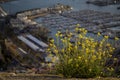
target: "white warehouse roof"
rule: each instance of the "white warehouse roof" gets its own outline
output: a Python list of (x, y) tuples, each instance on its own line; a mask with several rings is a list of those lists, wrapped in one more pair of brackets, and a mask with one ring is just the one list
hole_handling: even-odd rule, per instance
[(44, 52), (44, 50), (43, 50), (33, 43), (24, 37), (22, 36), (18, 36), (18, 40), (19, 39), (22, 41), (32, 49), (35, 51), (39, 51)]
[(26, 35), (27, 37), (36, 43), (40, 46), (44, 48), (48, 47), (49, 46), (45, 43), (39, 40), (33, 36), (29, 34), (30, 35)]

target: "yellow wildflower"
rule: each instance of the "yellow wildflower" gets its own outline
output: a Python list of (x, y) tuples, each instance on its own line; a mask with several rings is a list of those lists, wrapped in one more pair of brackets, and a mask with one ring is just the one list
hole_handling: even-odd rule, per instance
[(109, 56), (110, 57), (112, 57), (111, 53)]
[(108, 42), (106, 45), (106, 46), (110, 47), (111, 46)]
[(53, 44), (52, 43), (49, 44), (52, 48)]
[(78, 58), (79, 59), (81, 59), (80, 55)]
[(85, 62), (86, 63), (89, 61), (86, 59)]
[(76, 24), (77, 27), (80, 27), (80, 24)]
[(57, 38), (59, 35), (58, 33), (55, 34)]
[(78, 46), (79, 45), (82, 43), (78, 42)]
[(60, 50), (63, 52), (64, 52), (64, 49)]
[(87, 32), (87, 30), (84, 29), (83, 32), (84, 36)]
[(77, 45), (76, 44), (75, 49), (78, 49)]
[(79, 38), (83, 38), (83, 37), (80, 33)]
[(115, 58), (114, 57), (114, 61), (117, 61), (119, 59)]
[(54, 39), (51, 39), (50, 42), (53, 43), (54, 43)]
[(91, 52), (94, 53), (95, 51), (96, 50), (92, 49)]
[(50, 63), (47, 65), (50, 67), (52, 67), (52, 64)]
[(68, 35), (72, 36), (74, 34), (70, 32), (70, 34)]
[(100, 32), (98, 32), (97, 35), (100, 36), (101, 36)]
[(92, 70), (90, 67), (89, 71), (91, 72)]
[(76, 63), (76, 67), (79, 67), (78, 63), (77, 65)]
[(82, 44), (82, 48), (84, 49), (85, 48), (85, 44)]
[(55, 48), (54, 53), (58, 53), (58, 49), (57, 51)]
[(76, 26), (75, 31), (78, 31), (80, 29), (77, 27)]
[(65, 43), (65, 39), (61, 39), (62, 42)]
[(118, 40), (120, 39), (117, 37), (115, 37), (116, 42)]
[(96, 60), (96, 56), (94, 54), (92, 57), (93, 60)]
[(68, 63), (70, 63), (74, 60), (72, 59), (70, 59), (69, 58)]
[(114, 71), (114, 68), (109, 69), (112, 71)]
[(104, 36), (105, 40), (106, 39), (110, 38), (108, 36)]
[(64, 35), (60, 34), (60, 38), (61, 37)]
[(56, 32), (59, 34), (62, 32), (58, 31)]
[(86, 53), (89, 53), (89, 48), (86, 48)]
[(50, 51), (50, 48), (48, 48), (47, 51)]
[(101, 60), (101, 56), (98, 56), (98, 59)]

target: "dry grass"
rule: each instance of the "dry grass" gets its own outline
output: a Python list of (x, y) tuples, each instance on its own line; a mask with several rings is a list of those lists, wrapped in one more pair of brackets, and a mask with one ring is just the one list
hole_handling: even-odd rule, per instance
[(0, 73), (0, 80), (60, 80), (64, 77), (61, 76), (48, 74), (22, 74), (8, 73)]
[(77, 78), (63, 78), (63, 77), (58, 75), (44, 74), (21, 74), (7, 73), (0, 73), (0, 80), (120, 80), (119, 78), (110, 78), (112, 77), (108, 78), (91, 78), (87, 79)]

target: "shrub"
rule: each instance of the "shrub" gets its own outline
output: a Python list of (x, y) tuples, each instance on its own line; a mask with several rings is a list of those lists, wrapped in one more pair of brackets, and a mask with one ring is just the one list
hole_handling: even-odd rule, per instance
[[(74, 33), (73, 33), (66, 31), (66, 34), (63, 34), (59, 31), (57, 32), (56, 37), (56, 41), (52, 40), (50, 40), (50, 48), (47, 50), (51, 53), (55, 53), (55, 54), (59, 59), (60, 60), (56, 63), (55, 64), (55, 69), (58, 74), (62, 74), (66, 77), (80, 77), (85, 78), (101, 76), (112, 75), (114, 71), (114, 70), (111, 65), (109, 66), (105, 66), (106, 61), (111, 57), (112, 57), (112, 52), (113, 54), (114, 49), (110, 43), (108, 41), (108, 36), (104, 36), (104, 37), (101, 41), (95, 40), (96, 39), (90, 37), (86, 37), (87, 30), (83, 28), (80, 28), (76, 27)], [(98, 33), (97, 37), (100, 37), (101, 35), (102, 34)], [(106, 73), (107, 71), (107, 75)]]

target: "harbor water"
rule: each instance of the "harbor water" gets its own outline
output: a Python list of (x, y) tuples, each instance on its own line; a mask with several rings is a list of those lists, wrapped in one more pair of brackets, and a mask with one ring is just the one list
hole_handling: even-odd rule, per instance
[[(9, 14), (16, 14), (14, 13), (30, 9), (37, 8), (44, 8), (51, 7), (56, 4), (59, 3), (67, 5), (71, 5), (69, 6), (73, 7), (73, 11), (86, 10), (93, 10), (103, 12), (108, 12), (114, 14), (120, 14), (120, 10), (119, 10), (116, 8), (120, 5), (114, 5), (102, 6), (98, 6), (91, 4), (86, 4), (86, 1), (88, 0), (17, 0), (13, 1), (0, 4), (5, 11)], [(50, 28), (46, 26), (51, 26), (49, 25), (45, 26), (51, 30), (51, 36), (55, 38), (55, 36), (54, 36), (57, 31), (57, 28), (51, 27)], [(97, 36), (91, 33), (88, 33), (88, 36), (94, 37), (94, 38)], [(35, 22), (41, 23), (41, 18), (38, 18), (34, 20), (37, 21)], [(68, 25), (66, 24), (64, 25), (62, 26), (64, 26)], [(76, 23), (75, 24), (73, 23), (72, 25), (75, 25)], [(61, 20), (57, 22), (63, 21)], [(69, 18), (68, 20), (70, 20)], [(74, 20), (73, 22), (75, 22)], [(70, 23), (69, 21), (68, 23)]]
[(100, 11), (113, 13), (116, 14), (120, 14), (120, 10), (117, 10), (117, 7), (120, 5), (115, 5), (101, 6), (97, 6), (90, 4), (86, 4), (86, 1), (88, 0), (16, 0), (14, 1), (13, 1), (5, 3), (0, 4), (4, 9), (7, 13), (12, 14), (16, 14), (14, 13), (19, 12), (25, 10), (36, 8), (50, 7), (57, 3), (60, 3), (69, 5), (73, 7), (73, 10), (79, 10), (88, 9)]

